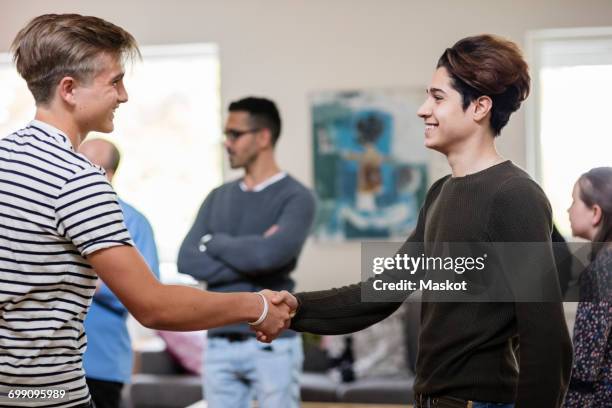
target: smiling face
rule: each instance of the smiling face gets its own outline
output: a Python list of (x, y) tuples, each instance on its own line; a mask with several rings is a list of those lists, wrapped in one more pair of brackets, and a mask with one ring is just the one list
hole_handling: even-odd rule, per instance
[(474, 104), (470, 104), (464, 112), (462, 95), (453, 88), (451, 79), (446, 68), (440, 67), (435, 71), (430, 85), (427, 90), (427, 98), (416, 114), (425, 121), (425, 147), (447, 154), (463, 142), (476, 131), (478, 124), (473, 120)]
[(115, 109), (129, 99), (123, 83), (124, 69), (118, 57), (107, 54), (101, 54), (98, 59), (98, 65), (100, 69), (94, 77), (88, 81), (78, 81), (74, 89), (74, 117), (81, 131), (86, 134), (91, 131), (97, 131), (105, 133), (113, 132), (114, 126), (113, 122)]

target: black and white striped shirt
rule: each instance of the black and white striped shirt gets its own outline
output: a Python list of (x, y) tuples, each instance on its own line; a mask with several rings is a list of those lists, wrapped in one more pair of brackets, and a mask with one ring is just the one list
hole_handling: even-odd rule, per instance
[(61, 402), (10, 402), (3, 396), (0, 406), (37, 406), (70, 407), (89, 402), (89, 396), (82, 367), (82, 356), (87, 344), (83, 323), (96, 286), (96, 274), (86, 259), (87, 255), (104, 248), (120, 245), (131, 245), (130, 236), (124, 225), (123, 216), (114, 191), (106, 179), (102, 170), (75, 152), (67, 136), (57, 129), (45, 123), (34, 120), (27, 127), (0, 140), (0, 387), (4, 390), (22, 387), (57, 388), (67, 390), (70, 400)]

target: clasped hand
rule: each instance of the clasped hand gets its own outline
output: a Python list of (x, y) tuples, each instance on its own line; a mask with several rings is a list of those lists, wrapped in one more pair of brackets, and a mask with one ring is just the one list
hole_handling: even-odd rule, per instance
[(277, 292), (266, 289), (260, 292), (267, 300), (269, 307), (268, 313), (266, 319), (260, 324), (256, 326), (252, 326), (251, 330), (255, 331), (258, 340), (265, 343), (270, 343), (280, 335), (282, 331), (288, 328), (292, 317), (294, 316), (298, 306), (298, 301), (292, 294), (286, 291)]

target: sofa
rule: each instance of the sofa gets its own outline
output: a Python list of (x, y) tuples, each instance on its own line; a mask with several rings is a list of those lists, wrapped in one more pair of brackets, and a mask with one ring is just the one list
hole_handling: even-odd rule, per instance
[[(332, 378), (328, 374), (329, 363), (325, 352), (318, 347), (305, 342), (304, 372), (301, 381), (301, 401), (390, 404), (412, 404), (414, 399), (412, 390), (414, 377), (420, 316), (420, 302), (408, 302), (400, 309), (406, 363), (407, 371), (390, 375), (372, 376), (345, 383)], [(165, 351), (139, 352), (139, 370), (133, 376), (131, 385), (126, 387), (123, 400), (123, 408), (182, 408), (201, 400), (203, 394), (200, 377), (189, 374)]]

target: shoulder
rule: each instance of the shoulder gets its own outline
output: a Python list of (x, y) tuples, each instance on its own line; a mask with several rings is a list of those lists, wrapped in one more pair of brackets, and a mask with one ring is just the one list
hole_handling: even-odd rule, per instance
[(225, 194), (234, 192), (240, 190), (240, 185), (242, 178), (234, 180), (232, 180), (224, 183), (219, 186), (214, 188), (209, 192), (208, 196), (210, 197), (221, 194)]
[(497, 186), (493, 198), (494, 203), (523, 203), (527, 202), (533, 205), (542, 205), (546, 207), (550, 207), (547, 197), (541, 187), (523, 170), (512, 164), (499, 174), (498, 179), (494, 181)]
[(452, 176), (449, 174), (435, 181), (428, 190), (426, 194), (424, 206), (427, 207), (437, 198), (441, 191), (444, 185)]
[(283, 183), (284, 181), (285, 188), (291, 189), (301, 193), (304, 194), (312, 194), (311, 190), (308, 188), (302, 183), (289, 174), (287, 174), (287, 176), (280, 180), (279, 183)]
[(315, 201), (315, 197), (313, 191), (305, 186), (299, 181), (292, 176), (287, 173), (287, 176), (278, 182), (280, 188), (287, 192), (291, 198), (296, 199), (305, 200), (303, 201), (314, 205)]
[[(608, 286), (612, 286), (612, 245), (608, 245), (601, 249), (597, 254), (588, 269), (591, 269), (602, 278), (603, 278)], [(612, 287), (609, 287), (608, 290), (612, 290)]]
[(240, 179), (227, 182), (210, 190), (206, 196), (202, 206), (207, 208), (213, 206), (219, 205), (223, 206), (226, 200), (231, 200), (240, 190)]
[(438, 192), (447, 180), (451, 178), (451, 174), (449, 174), (442, 177), (434, 182), (429, 189), (427, 195)]
[(495, 180), (490, 180), (490, 187), (493, 191), (491, 198), (487, 205), (487, 224), (489, 228), (489, 233), (493, 241), (502, 242), (550, 242), (552, 232), (552, 209), (546, 195), (537, 183), (525, 172), (513, 165), (508, 170), (496, 175)]

